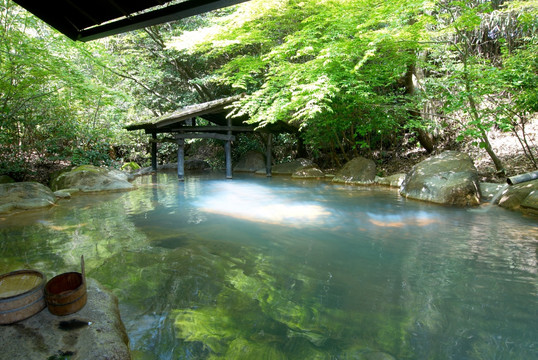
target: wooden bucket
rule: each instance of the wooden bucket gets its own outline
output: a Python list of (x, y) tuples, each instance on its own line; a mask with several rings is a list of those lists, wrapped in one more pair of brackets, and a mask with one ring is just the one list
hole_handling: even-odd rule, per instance
[(48, 309), (52, 314), (60, 316), (68, 315), (76, 312), (83, 308), (87, 301), (86, 282), (85, 277), (84, 260), (81, 256), (81, 267), (82, 273), (74, 272), (63, 273), (52, 278), (45, 286), (45, 297)]
[(30, 317), (38, 313), (46, 306), (44, 296), (45, 277), (41, 272), (33, 270), (18, 270), (0, 276), (0, 324), (10, 324)]

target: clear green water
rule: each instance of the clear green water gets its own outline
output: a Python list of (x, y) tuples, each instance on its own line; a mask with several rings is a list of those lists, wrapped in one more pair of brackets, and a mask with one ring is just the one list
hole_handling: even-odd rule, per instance
[(29, 266), (43, 271), (48, 276), (78, 269), (80, 254), (85, 256), (87, 274), (112, 289), (119, 299), (122, 318), (126, 326), (135, 359), (538, 359), (538, 292), (537, 269), (538, 221), (496, 208), (484, 213), (403, 200), (394, 190), (342, 186), (315, 182), (302, 182), (284, 178), (237, 176), (232, 180), (225, 180), (223, 175), (187, 176), (185, 183), (178, 183), (175, 173), (137, 178), (138, 191), (105, 195), (79, 195), (50, 209), (0, 217), (0, 269), (2, 273)]

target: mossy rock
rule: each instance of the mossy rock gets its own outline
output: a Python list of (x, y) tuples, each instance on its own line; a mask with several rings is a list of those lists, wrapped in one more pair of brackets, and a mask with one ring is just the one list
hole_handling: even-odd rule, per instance
[(78, 189), (85, 192), (104, 191), (120, 191), (131, 190), (135, 188), (128, 180), (129, 176), (125, 173), (121, 171), (113, 169), (102, 168), (91, 165), (82, 165), (71, 170), (71, 171), (62, 173), (52, 181), (51, 186), (54, 191), (65, 189)]
[(323, 171), (316, 167), (313, 167), (309, 168), (301, 169), (292, 174), (292, 178), (297, 179), (321, 179), (325, 177), (325, 175)]
[(40, 208), (52, 206), (56, 202), (56, 197), (52, 191), (48, 187), (36, 182), (22, 182), (16, 183), (0, 184), (0, 213), (7, 212), (14, 210), (24, 210)]
[(233, 169), (234, 172), (255, 172), (259, 170), (265, 171), (266, 164), (266, 160), (265, 156), (261, 153), (257, 151), (249, 151), (241, 157)]
[(361, 157), (356, 157), (344, 165), (344, 167), (336, 173), (332, 181), (338, 183), (355, 184), (359, 185), (368, 184), (372, 184), (376, 177), (376, 166), (374, 161)]
[(499, 206), (511, 210), (521, 211), (521, 212), (536, 216), (538, 215), (538, 180), (534, 180), (510, 186), (503, 194), (499, 200)]
[(407, 175), (400, 188), (400, 194), (405, 197), (419, 200), (448, 205), (463, 206), (474, 206), (480, 204), (480, 196), (478, 174), (473, 162), (469, 155), (454, 151), (446, 151), (438, 155), (429, 158), (415, 165)]
[(9, 176), (5, 175), (0, 175), (0, 184), (14, 183), (16, 181)]
[(506, 184), (490, 183), (486, 183), (482, 182), (480, 183), (479, 184), (479, 189), (480, 191), (481, 201), (488, 202), (489, 202), (494, 199), (494, 197), (498, 194), (500, 190), (504, 188)]
[[(297, 159), (289, 162), (276, 165), (272, 167), (271, 172), (274, 175), (291, 175), (298, 171), (302, 169), (311, 168), (316, 166), (311, 160), (302, 158)], [(256, 172), (256, 174), (265, 174), (266, 170), (262, 169)]]
[(380, 185), (385, 186), (391, 187), (395, 187), (399, 188), (403, 182), (407, 174), (403, 173), (399, 173), (397, 174), (392, 175), (385, 177), (376, 177), (375, 182)]

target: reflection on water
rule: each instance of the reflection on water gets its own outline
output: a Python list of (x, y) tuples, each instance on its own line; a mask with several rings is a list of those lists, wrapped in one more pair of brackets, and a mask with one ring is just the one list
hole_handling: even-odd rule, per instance
[(286, 195), (266, 186), (249, 183), (219, 182), (214, 185), (211, 190), (199, 195), (195, 204), (200, 211), (229, 216), (245, 220), (280, 225), (284, 225), (300, 227), (306, 227), (316, 224), (326, 223), (331, 214), (329, 210), (317, 202), (302, 202), (295, 197), (286, 197)]
[(174, 174), (137, 178), (138, 190), (127, 193), (81, 196), (62, 202), (50, 209), (0, 217), (0, 273), (30, 266), (43, 271), (48, 276), (78, 268), (80, 255), (85, 255), (87, 274), (111, 288), (119, 298), (122, 317), (128, 331), (135, 359), (524, 359), (538, 358), (538, 300), (537, 262), (538, 228), (535, 220), (493, 207), (486, 214), (404, 200), (394, 191), (274, 178), (237, 176), (234, 180), (222, 180), (222, 175), (189, 177), (181, 184)]

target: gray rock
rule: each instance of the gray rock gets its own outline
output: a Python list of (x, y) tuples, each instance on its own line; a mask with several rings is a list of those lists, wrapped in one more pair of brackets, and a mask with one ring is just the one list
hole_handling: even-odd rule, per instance
[(131, 359), (128, 344), (128, 340), (123, 323), (121, 321), (116, 297), (96, 281), (92, 279), (87, 279), (87, 304), (77, 313), (61, 317), (53, 315), (46, 309), (30, 318), (11, 325), (0, 326), (0, 346), (2, 359), (25, 360), (64, 359), (61, 355), (73, 354), (69, 359), (99, 360), (105, 359), (114, 360), (124, 360)]
[(154, 172), (152, 168), (153, 167), (146, 167), (139, 169), (132, 173), (135, 177), (138, 176), (142, 176), (151, 174)]
[(538, 180), (531, 181), (520, 183), (515, 185), (509, 186), (506, 192), (499, 198), (499, 206), (511, 210), (515, 210), (534, 215), (538, 215)]
[(375, 178), (375, 182), (380, 185), (399, 188), (403, 182), (404, 178), (405, 180), (406, 174), (404, 173), (399, 173), (397, 174), (392, 175), (385, 177), (377, 177)]
[(54, 195), (58, 198), (63, 199), (67, 199), (71, 198), (72, 195), (71, 192), (67, 191), (63, 189), (62, 190), (58, 190), (54, 192)]
[(129, 181), (132, 176), (120, 170), (102, 168), (89, 165), (83, 165), (61, 174), (52, 181), (52, 189), (56, 191), (61, 189), (74, 188), (84, 192), (115, 191), (122, 191), (131, 190), (135, 188)]
[(490, 202), (498, 195), (500, 191), (506, 187), (506, 184), (490, 183), (479, 183), (479, 188), (480, 192), (481, 200), (485, 202)]
[(22, 182), (18, 183), (14, 183), (0, 184), (0, 213), (7, 212), (14, 210), (25, 210), (46, 207), (53, 205), (56, 201), (56, 197), (52, 191), (48, 187), (36, 182)]
[(266, 163), (266, 157), (262, 153), (255, 151), (250, 151), (243, 155), (234, 167), (233, 171), (240, 172), (255, 172), (259, 170), (265, 171)]
[[(210, 165), (204, 160), (192, 159), (194, 160), (185, 160), (184, 166), (184, 170), (189, 171), (201, 171), (210, 169)], [(163, 164), (157, 166), (157, 172), (177, 171), (177, 162), (173, 163)], [(133, 177), (140, 176), (148, 175), (154, 173), (152, 167), (146, 167), (138, 170), (132, 173)]]
[[(314, 167), (315, 165), (311, 160), (302, 158), (297, 159), (290, 162), (279, 164), (272, 167), (271, 172), (274, 175), (291, 175), (299, 170), (307, 168)], [(260, 170), (256, 171), (256, 174), (261, 174), (265, 175), (266, 171), (264, 168)]]
[(323, 171), (316, 167), (311, 167), (313, 168), (309, 168), (301, 169), (292, 174), (292, 178), (297, 179), (320, 179), (325, 177), (325, 175)]
[[(210, 165), (205, 160), (193, 159), (187, 159), (189, 160), (185, 160), (184, 167), (185, 170), (198, 171), (202, 171), (210, 169)], [(176, 162), (175, 167), (177, 170), (177, 164)]]
[(350, 184), (372, 184), (376, 177), (376, 166), (374, 161), (361, 157), (356, 157), (344, 165), (344, 167), (336, 173), (332, 181), (334, 182)]
[(466, 154), (453, 151), (446, 151), (438, 155), (429, 158), (415, 165), (407, 175), (400, 188), (400, 194), (405, 197), (420, 200), (441, 204), (461, 206), (472, 206), (480, 204), (480, 197), (477, 171), (471, 158)]

